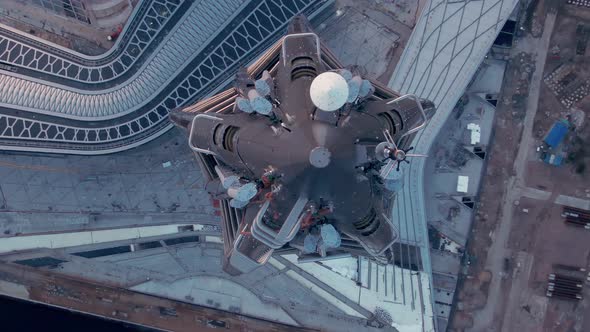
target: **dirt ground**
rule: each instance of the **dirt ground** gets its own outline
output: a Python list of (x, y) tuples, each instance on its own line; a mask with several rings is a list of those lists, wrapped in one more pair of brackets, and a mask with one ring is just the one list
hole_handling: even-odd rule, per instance
[[(514, 250), (530, 252), (534, 255), (534, 262), (529, 281), (529, 288), (540, 296), (544, 294), (548, 274), (556, 271), (553, 264), (562, 264), (587, 268), (590, 262), (590, 232), (579, 228), (566, 225), (561, 216), (562, 206), (552, 203), (558, 194), (575, 196), (586, 199), (590, 197), (590, 176), (588, 168), (590, 164), (590, 151), (580, 151), (580, 145), (585, 147), (590, 139), (590, 126), (588, 120), (590, 113), (590, 96), (586, 97), (568, 109), (559, 102), (559, 97), (543, 82), (539, 102), (539, 107), (533, 129), (533, 136), (540, 142), (553, 123), (558, 119), (565, 118), (577, 124), (564, 143), (567, 152), (577, 154), (572, 158), (567, 158), (567, 162), (561, 167), (553, 167), (540, 162), (533, 150), (529, 155), (526, 182), (527, 186), (552, 192), (551, 196), (546, 202), (524, 198), (520, 200), (522, 208), (527, 208), (530, 213), (523, 213), (521, 208), (515, 212), (516, 222), (513, 227), (510, 243)], [(556, 56), (548, 56), (544, 76), (548, 75), (561, 65), (571, 65), (580, 82), (590, 78), (590, 49), (582, 55), (576, 55), (576, 26), (581, 23), (590, 28), (590, 10), (564, 4), (559, 9), (558, 17), (551, 41), (551, 48), (558, 46), (560, 51)], [(584, 299), (581, 303), (551, 299), (547, 308), (544, 331), (590, 331), (590, 319), (583, 322), (575, 320), (590, 316), (590, 312)], [(579, 165), (584, 165), (587, 170), (579, 172)]]
[[(494, 271), (502, 276), (501, 288), (505, 293), (496, 305), (495, 324), (489, 327), (495, 331), (590, 331), (590, 315), (588, 286), (584, 291), (585, 301), (575, 302), (546, 298), (547, 275), (555, 271), (553, 264), (562, 264), (585, 267), (590, 265), (590, 232), (566, 225), (560, 216), (562, 207), (553, 203), (558, 194), (590, 199), (590, 148), (586, 148), (590, 139), (590, 128), (588, 124), (590, 112), (590, 95), (574, 104), (572, 110), (564, 107), (557, 96), (546, 84), (541, 83), (539, 103), (533, 126), (533, 138), (538, 146), (553, 123), (560, 118), (568, 118), (579, 124), (564, 142), (568, 152), (574, 151), (577, 155), (561, 167), (548, 166), (539, 160), (534, 147), (528, 153), (524, 186), (550, 192), (549, 197), (544, 200), (521, 197), (514, 209), (512, 226), (507, 247), (512, 256), (507, 258), (504, 271)], [(490, 153), (468, 248), (471, 263), (468, 275), (460, 287), (460, 301), (451, 324), (454, 331), (469, 330), (473, 318), (469, 313), (481, 306), (481, 294), (487, 295), (486, 283), (475, 282), (471, 279), (482, 273), (494, 233), (501, 218), (502, 204), (509, 178), (515, 174), (514, 163), (520, 143), (531, 69), (527, 67), (535, 64), (529, 53), (511, 54), (495, 119), (493, 145)], [(590, 79), (590, 41), (585, 55), (575, 55), (576, 39), (576, 25), (581, 22), (590, 27), (590, 9), (572, 8), (563, 1), (539, 0), (526, 16), (535, 21), (542, 21), (547, 11), (559, 9), (548, 52), (555, 46), (559, 46), (558, 56), (550, 52), (545, 65), (543, 78), (564, 63), (575, 67), (575, 72), (579, 79)], [(524, 24), (529, 27), (529, 35), (541, 35), (536, 23)], [(506, 313), (507, 308), (514, 308), (513, 313)], [(580, 164), (585, 165), (586, 170), (580, 171)], [(510, 320), (503, 325), (505, 317)], [(525, 262), (531, 268), (527, 271)]]
[[(511, 250), (534, 253), (535, 259), (529, 281), (532, 288), (536, 287), (538, 283), (542, 283), (544, 293), (548, 274), (555, 272), (554, 264), (562, 264), (583, 267), (587, 266), (590, 253), (590, 247), (588, 243), (590, 232), (580, 228), (567, 225), (561, 216), (563, 206), (527, 198), (520, 198), (519, 208), (514, 212), (515, 223), (512, 229), (510, 240)], [(525, 208), (529, 212), (522, 212)]]
[[(543, 83), (539, 102), (539, 110), (535, 119), (533, 130), (533, 135), (540, 145), (542, 140), (554, 122), (560, 119), (568, 119), (572, 122), (582, 122), (568, 136), (565, 141), (564, 147), (570, 153), (563, 167), (550, 167), (540, 162), (535, 157), (535, 152), (531, 151), (526, 181), (528, 186), (550, 191), (559, 190), (560, 194), (569, 195), (584, 198), (590, 198), (590, 149), (584, 147), (590, 142), (590, 125), (588, 125), (588, 119), (590, 115), (590, 97), (586, 97), (569, 109), (565, 107), (560, 103), (558, 98), (545, 83)], [(571, 11), (571, 6), (565, 6), (561, 8), (552, 38), (551, 47), (558, 46), (560, 51), (558, 55), (548, 57), (544, 73), (545, 77), (560, 66), (572, 66), (579, 82), (590, 78), (590, 50), (586, 50), (585, 55), (576, 55), (576, 26), (581, 23), (590, 28), (590, 9)], [(585, 169), (579, 172), (580, 164)], [(580, 17), (579, 13), (587, 14)]]
[[(588, 243), (590, 232), (583, 229), (565, 224), (561, 217), (562, 207), (552, 203), (545, 204), (537, 200), (523, 198), (519, 207), (526, 208), (530, 212), (524, 213), (521, 208), (515, 212), (516, 222), (512, 230), (512, 237), (510, 242), (514, 251), (525, 251), (534, 254), (534, 261), (528, 282), (529, 292), (540, 297), (544, 296), (546, 291), (548, 274), (556, 272), (572, 274), (573, 273), (556, 268), (553, 264), (562, 264), (571, 266), (586, 267), (590, 256), (590, 247)], [(585, 308), (587, 299), (582, 302), (568, 301), (556, 299), (548, 299), (543, 327), (543, 331), (571, 331), (578, 324), (577, 331), (588, 331), (587, 327), (580, 330), (581, 322), (577, 320), (585, 317), (589, 312)], [(585, 273), (579, 272), (572, 275), (584, 279)], [(524, 302), (520, 306), (526, 306), (531, 304)]]

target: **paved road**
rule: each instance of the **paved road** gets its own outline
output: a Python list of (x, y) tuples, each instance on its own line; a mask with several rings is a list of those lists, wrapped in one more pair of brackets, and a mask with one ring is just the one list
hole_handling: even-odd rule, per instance
[[(497, 306), (503, 304), (503, 297), (509, 295), (501, 289), (502, 283), (501, 270), (503, 270), (504, 258), (510, 256), (510, 250), (506, 247), (513, 220), (514, 202), (521, 197), (524, 184), (527, 156), (533, 143), (532, 132), (533, 123), (537, 110), (540, 89), (542, 82), (542, 77), (551, 35), (555, 22), (556, 17), (555, 13), (549, 13), (546, 18), (542, 37), (534, 43), (522, 43), (522, 45), (529, 45), (530, 49), (521, 50), (530, 53), (537, 53), (535, 69), (531, 81), (522, 136), (517, 156), (514, 164), (515, 176), (510, 178), (503, 198), (501, 220), (494, 234), (492, 244), (488, 252), (487, 260), (485, 265), (486, 269), (492, 272), (493, 276), (489, 290), (486, 306), (481, 310), (474, 313), (474, 325), (471, 331), (483, 331), (497, 323), (497, 317), (502, 316), (505, 308)], [(521, 289), (514, 289), (516, 293)]]

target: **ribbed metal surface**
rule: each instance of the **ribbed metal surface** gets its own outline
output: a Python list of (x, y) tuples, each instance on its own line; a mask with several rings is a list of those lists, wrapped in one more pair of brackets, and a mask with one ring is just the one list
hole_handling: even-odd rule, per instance
[[(126, 34), (126, 42), (116, 57), (104, 56), (106, 63), (99, 61), (88, 61), (84, 58), (68, 56), (61, 52), (56, 54), (55, 50), (34, 42), (8, 30), (1, 30), (0, 43), (0, 61), (6, 64), (39, 72), (82, 82), (101, 82), (117, 78), (135, 64), (141, 55), (178, 10), (181, 6), (181, 0), (154, 0), (152, 1), (143, 1), (136, 12), (137, 18), (133, 23), (136, 28)], [(212, 15), (212, 19), (232, 11), (232, 7), (241, 1), (235, 0), (218, 3), (204, 2), (202, 6), (205, 14)], [(212, 6), (218, 7), (214, 13), (207, 9)]]

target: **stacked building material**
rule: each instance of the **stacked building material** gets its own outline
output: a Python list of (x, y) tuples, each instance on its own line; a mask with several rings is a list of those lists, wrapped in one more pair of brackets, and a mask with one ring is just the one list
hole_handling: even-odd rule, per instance
[(546, 294), (547, 297), (558, 298), (569, 300), (582, 300), (583, 279), (578, 278), (561, 274), (551, 273), (548, 278), (548, 282)]
[(570, 225), (579, 227), (583, 227), (586, 229), (590, 230), (590, 211), (572, 207), (564, 206), (562, 216), (565, 222)]

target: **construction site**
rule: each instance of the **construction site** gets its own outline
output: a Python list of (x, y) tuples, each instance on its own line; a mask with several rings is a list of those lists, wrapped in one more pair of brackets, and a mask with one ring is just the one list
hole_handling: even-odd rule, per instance
[(498, 100), (493, 129), (493, 144), (487, 160), (466, 252), (466, 268), (461, 280), (452, 318), (451, 331), (590, 331), (590, 310), (588, 306), (588, 268), (590, 257), (588, 216), (590, 208), (590, 179), (588, 173), (590, 128), (587, 124), (590, 111), (589, 85), (590, 79), (590, 54), (587, 50), (590, 28), (590, 8), (586, 2), (571, 0), (566, 1), (534, 0), (529, 2), (518, 26), (516, 38), (509, 53), (504, 53), (509, 58)]

